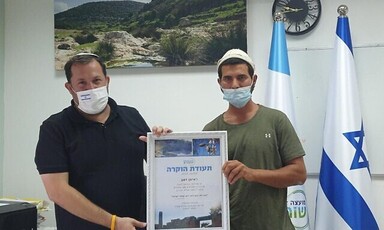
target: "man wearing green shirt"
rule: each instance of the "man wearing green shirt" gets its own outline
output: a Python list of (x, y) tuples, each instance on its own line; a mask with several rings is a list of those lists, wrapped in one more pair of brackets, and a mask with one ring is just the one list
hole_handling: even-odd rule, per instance
[(305, 152), (293, 127), (286, 115), (280, 111), (255, 103), (252, 99), (252, 94), (257, 78), (254, 73), (255, 65), (249, 56), (240, 49), (231, 49), (218, 62), (218, 82), (225, 98), (229, 103), (228, 109), (204, 127), (204, 131), (226, 130), (228, 137), (228, 160), (222, 167), (223, 172), (229, 182), (230, 214), (231, 230), (264, 230), (268, 229), (279, 230), (294, 229), (287, 211), (287, 187), (304, 183), (306, 179), (306, 170), (303, 158)]

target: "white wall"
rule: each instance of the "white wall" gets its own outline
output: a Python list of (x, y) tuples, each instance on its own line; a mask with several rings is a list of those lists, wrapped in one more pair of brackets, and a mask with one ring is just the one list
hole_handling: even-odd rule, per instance
[[(375, 160), (371, 160), (371, 169), (377, 173), (373, 176), (374, 199), (379, 201), (384, 189), (384, 169), (380, 155), (384, 155), (379, 147), (383, 139), (384, 121), (378, 116), (384, 112), (382, 99), (383, 67), (380, 62), (383, 58), (384, 31), (381, 22), (381, 11), (384, 7), (384, 2), (380, 0), (333, 0), (322, 0), (323, 12), (318, 26), (309, 34), (297, 37), (287, 37), (289, 56), (295, 101), (298, 130), (307, 152), (306, 161), (311, 174), (305, 185), (311, 223), (313, 227), (318, 172), (322, 141), (322, 124), (325, 111), (325, 95), (332, 52), (337, 15), (336, 8), (341, 4), (347, 4), (350, 9), (349, 15), (359, 81), (366, 135), (369, 142), (369, 153)], [(53, 0), (32, 1), (28, 0), (5, 0), (5, 10), (4, 94), (4, 131), (3, 196), (30, 197), (47, 199), (45, 192), (33, 161), (40, 123), (51, 114), (58, 112), (69, 104), (70, 96), (64, 88), (65, 77), (62, 72), (54, 72), (53, 27)], [(225, 110), (226, 104), (222, 99), (216, 80), (216, 68), (212, 66), (204, 67), (139, 69), (125, 69), (108, 71), (111, 78), (110, 90), (111, 96), (121, 104), (131, 105), (138, 109), (150, 125), (165, 125), (179, 131), (201, 130), (203, 125)], [(272, 0), (248, 0), (248, 46), (251, 57), (255, 60), (259, 79), (253, 96), (255, 101), (263, 103), (272, 28), (272, 19), (271, 14)], [(377, 213), (384, 213), (384, 202), (377, 202)], [(53, 212), (49, 212), (46, 226), (53, 226)], [(384, 216), (377, 215), (380, 227), (384, 227)]]
[[(0, 93), (0, 121), (2, 121), (4, 120), (4, 88), (4, 35), (4, 1), (0, 0)], [(4, 123), (0, 122), (0, 161), (0, 165), (3, 165), (4, 147)], [(1, 167), (0, 172), (0, 196), (2, 195), (3, 175), (3, 167)]]

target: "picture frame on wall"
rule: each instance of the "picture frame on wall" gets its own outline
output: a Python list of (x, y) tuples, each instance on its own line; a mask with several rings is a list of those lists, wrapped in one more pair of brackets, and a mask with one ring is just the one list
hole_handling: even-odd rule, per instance
[(148, 167), (147, 184), (147, 230), (164, 229), (205, 229), (209, 228), (221, 230), (229, 230), (229, 209), (228, 184), (226, 179), (222, 172), (221, 167), (227, 159), (227, 135), (226, 131), (205, 131), (201, 132), (173, 133), (158, 137), (148, 132), (147, 151), (147, 163)]
[(66, 62), (74, 55), (81, 52), (89, 52), (97, 54), (105, 61), (107, 68), (159, 67), (215, 65), (217, 60), (228, 50), (232, 48), (238, 48), (247, 51), (246, 0), (212, 0), (208, 1), (198, 0), (166, 0), (162, 1), (142, 0), (70, 0), (54, 0), (55, 9), (54, 14), (54, 20), (55, 70), (62, 70)]

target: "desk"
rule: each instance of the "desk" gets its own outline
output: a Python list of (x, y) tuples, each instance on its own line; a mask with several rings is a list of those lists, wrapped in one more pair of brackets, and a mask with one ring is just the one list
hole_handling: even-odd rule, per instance
[(35, 205), (25, 202), (0, 201), (0, 230), (37, 230), (37, 210)]

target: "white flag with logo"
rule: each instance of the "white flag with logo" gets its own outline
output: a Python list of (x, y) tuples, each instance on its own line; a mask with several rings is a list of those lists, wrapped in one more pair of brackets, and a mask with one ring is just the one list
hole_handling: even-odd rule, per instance
[[(283, 21), (275, 21), (273, 27), (272, 39), (270, 51), (269, 64), (270, 75), (267, 84), (266, 105), (279, 110), (285, 113), (295, 128), (296, 128), (296, 124), (290, 78), (290, 72), (284, 25)], [(305, 230), (309, 229), (309, 223), (308, 210), (306, 204), (306, 197), (303, 184), (294, 186), (288, 187), (287, 201), (288, 211), (293, 224), (297, 230)]]

